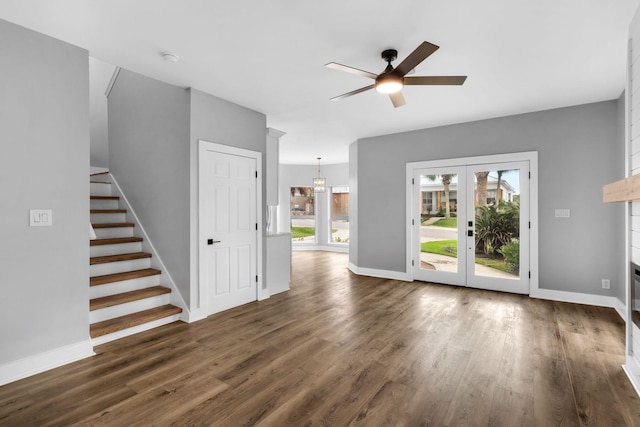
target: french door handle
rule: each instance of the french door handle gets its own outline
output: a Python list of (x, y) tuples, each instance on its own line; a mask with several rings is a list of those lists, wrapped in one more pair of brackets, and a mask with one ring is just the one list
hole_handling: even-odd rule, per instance
[(221, 241), (214, 240), (212, 239), (208, 239), (207, 242), (208, 245), (211, 245), (215, 243), (220, 243)]
[(468, 232), (467, 232), (469, 237), (473, 237), (473, 230), (468, 230)]

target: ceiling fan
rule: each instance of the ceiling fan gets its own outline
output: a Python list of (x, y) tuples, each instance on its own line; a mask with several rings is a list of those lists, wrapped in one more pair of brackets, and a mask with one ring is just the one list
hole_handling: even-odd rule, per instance
[(440, 47), (425, 41), (394, 68), (391, 64), (397, 57), (397, 50), (393, 49), (384, 50), (381, 55), (388, 64), (383, 73), (377, 74), (333, 62), (326, 64), (326, 67), (374, 79), (375, 83), (365, 87), (331, 98), (332, 101), (337, 101), (368, 90), (375, 88), (377, 92), (388, 94), (395, 108), (405, 105), (405, 100), (401, 91), (404, 85), (462, 85), (468, 76), (405, 76), (414, 68), (437, 50)]

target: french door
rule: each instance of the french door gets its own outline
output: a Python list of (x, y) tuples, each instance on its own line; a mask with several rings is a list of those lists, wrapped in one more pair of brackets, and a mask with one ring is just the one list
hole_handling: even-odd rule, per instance
[(509, 162), (456, 165), (413, 169), (412, 184), (412, 271), (414, 279), (432, 282), (524, 294), (529, 294), (529, 237), (530, 232), (529, 161)]

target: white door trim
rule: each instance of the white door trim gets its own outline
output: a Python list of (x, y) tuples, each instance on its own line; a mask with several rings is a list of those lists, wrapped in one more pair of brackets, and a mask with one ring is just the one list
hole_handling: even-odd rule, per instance
[(415, 239), (412, 222), (419, 225), (419, 219), (414, 216), (412, 179), (416, 169), (434, 168), (467, 165), (477, 165), (509, 162), (528, 161), (531, 175), (529, 186), (530, 204), (530, 219), (531, 223), (530, 236), (530, 262), (529, 266), (531, 273), (529, 292), (533, 295), (537, 294), (539, 289), (538, 228), (538, 155), (537, 151), (458, 158), (444, 159), (406, 163), (406, 252), (407, 256), (406, 263), (406, 271), (409, 280), (414, 281), (413, 270), (411, 263), (414, 243)]
[[(263, 227), (262, 184), (262, 153), (250, 150), (235, 147), (202, 140), (198, 140), (198, 232), (196, 236), (196, 240), (201, 238), (199, 230), (200, 230), (201, 212), (202, 207), (200, 202), (203, 198), (203, 187), (201, 184), (204, 175), (201, 166), (202, 157), (201, 153), (206, 150), (227, 154), (252, 158), (256, 160), (257, 181), (256, 182), (256, 220), (258, 225), (257, 236), (256, 265), (258, 278), (256, 300), (261, 300), (269, 297), (268, 291), (263, 288)], [(202, 317), (206, 317), (209, 313), (203, 313), (201, 309), (208, 310), (206, 298), (207, 294), (204, 288), (204, 282), (202, 278), (203, 253), (199, 250), (199, 245), (195, 242), (198, 249), (198, 268), (197, 305)]]

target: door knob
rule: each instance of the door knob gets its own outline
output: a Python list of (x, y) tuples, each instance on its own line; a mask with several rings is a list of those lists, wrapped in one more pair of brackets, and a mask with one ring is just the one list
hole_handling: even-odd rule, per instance
[(212, 239), (208, 239), (207, 242), (208, 245), (211, 245), (215, 243), (220, 243), (221, 241), (214, 240)]

